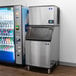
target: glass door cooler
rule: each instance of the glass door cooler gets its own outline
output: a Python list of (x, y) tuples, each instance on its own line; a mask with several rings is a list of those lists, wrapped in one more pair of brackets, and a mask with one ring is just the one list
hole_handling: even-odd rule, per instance
[(25, 57), (24, 50), (24, 46), (23, 48), (24, 43), (25, 31), (25, 25), (27, 25), (27, 20), (28, 12), (27, 8), (20, 6), (5, 6), (7, 7), (4, 6), (2, 7), (0, 7), (0, 62), (9, 63), (23, 64), (25, 62), (24, 59), (25, 58), (24, 55)]

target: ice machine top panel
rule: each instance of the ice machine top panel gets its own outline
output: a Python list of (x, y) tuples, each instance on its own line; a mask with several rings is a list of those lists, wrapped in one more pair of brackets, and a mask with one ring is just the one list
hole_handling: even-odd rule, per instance
[(60, 12), (59, 14), (59, 8), (55, 6), (36, 6), (38, 7), (33, 6), (35, 7), (30, 7), (29, 10), (29, 24), (32, 25), (44, 25), (42, 26), (47, 25), (59, 25), (59, 16)]

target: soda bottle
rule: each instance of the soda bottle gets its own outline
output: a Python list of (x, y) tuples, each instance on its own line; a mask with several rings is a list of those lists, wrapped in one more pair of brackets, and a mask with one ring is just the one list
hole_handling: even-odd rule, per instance
[(2, 44), (2, 40), (0, 36), (0, 44)]
[(1, 35), (1, 28), (0, 30), (0, 37)]

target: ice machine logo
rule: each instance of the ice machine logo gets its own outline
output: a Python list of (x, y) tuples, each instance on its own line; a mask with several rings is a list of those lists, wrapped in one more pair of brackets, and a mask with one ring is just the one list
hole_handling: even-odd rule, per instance
[(52, 10), (54, 8), (49, 8), (49, 10)]

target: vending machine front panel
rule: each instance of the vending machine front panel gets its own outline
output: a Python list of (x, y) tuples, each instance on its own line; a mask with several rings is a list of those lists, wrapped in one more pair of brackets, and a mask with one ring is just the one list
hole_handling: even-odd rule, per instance
[(15, 52), (14, 39), (14, 8), (12, 7), (4, 7), (0, 8), (0, 61), (12, 63), (16, 62), (15, 61)]

